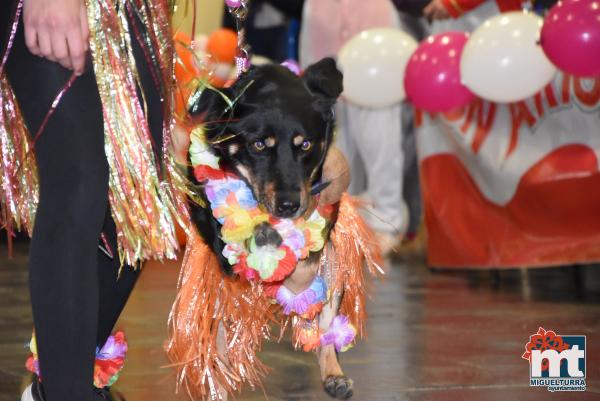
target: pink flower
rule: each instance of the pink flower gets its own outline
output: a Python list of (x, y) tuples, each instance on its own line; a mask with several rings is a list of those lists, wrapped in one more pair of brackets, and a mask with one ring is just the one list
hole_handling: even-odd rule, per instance
[(101, 350), (97, 351), (96, 355), (96, 359), (100, 360), (104, 360), (120, 358), (124, 358), (128, 348), (127, 342), (125, 341), (124, 332), (122, 331), (118, 331), (113, 335), (109, 336), (109, 337), (104, 345)]
[(305, 245), (305, 240), (304, 233), (298, 228), (296, 226), (293, 220), (289, 219), (281, 219), (273, 226), (281, 236), (283, 240), (283, 244), (290, 248), (295, 254), (297, 258), (301, 258), (302, 252), (301, 252)]
[(347, 316), (339, 315), (335, 317), (326, 333), (321, 336), (321, 345), (328, 345), (333, 344), (337, 352), (343, 352), (349, 349), (356, 335), (356, 329), (350, 324)]
[(326, 301), (326, 285), (324, 281), (320, 276), (316, 276), (310, 287), (298, 294), (294, 294), (293, 292), (283, 285), (277, 290), (276, 300), (283, 308), (283, 312), (286, 316), (293, 312), (299, 315), (306, 313), (309, 309), (311, 305), (320, 303)]

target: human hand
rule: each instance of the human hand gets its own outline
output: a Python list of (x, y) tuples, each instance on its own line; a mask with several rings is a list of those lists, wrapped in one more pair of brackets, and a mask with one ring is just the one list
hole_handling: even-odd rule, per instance
[(427, 19), (432, 20), (442, 20), (447, 19), (451, 16), (443, 2), (443, 0), (432, 0), (423, 10), (423, 14)]
[(88, 46), (89, 30), (87, 20), (87, 14), (84, 0), (24, 0), (24, 6), (23, 13), (26, 45), (31, 53), (59, 63), (64, 67), (73, 70), (78, 76), (83, 73), (85, 65), (85, 56)]

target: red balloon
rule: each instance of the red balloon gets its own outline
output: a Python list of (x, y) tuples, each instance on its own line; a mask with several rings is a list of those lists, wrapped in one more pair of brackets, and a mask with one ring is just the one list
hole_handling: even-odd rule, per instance
[(557, 67), (566, 72), (580, 77), (600, 77), (600, 0), (567, 0), (558, 3), (550, 9), (545, 18), (541, 33), (541, 45), (546, 55)]
[(475, 97), (469, 89), (460, 83), (460, 59), (462, 51), (468, 39), (468, 33), (451, 31), (431, 36), (421, 43), (409, 60), (405, 73), (404, 84), (408, 100), (412, 102), (415, 107), (434, 112), (446, 112), (456, 108), (464, 106), (471, 102)]

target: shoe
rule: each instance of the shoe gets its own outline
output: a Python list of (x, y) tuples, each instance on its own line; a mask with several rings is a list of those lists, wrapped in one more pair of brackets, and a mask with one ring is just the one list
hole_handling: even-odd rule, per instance
[[(21, 397), (21, 401), (45, 401), (43, 388), (37, 377), (24, 391)], [(125, 399), (120, 393), (116, 392), (111, 392), (108, 386), (102, 389), (94, 388), (95, 397), (93, 398), (98, 401), (125, 401)]]
[(395, 260), (406, 262), (411, 261), (409, 262), (425, 263), (426, 255), (427, 234), (423, 222), (419, 227), (417, 232), (410, 236), (407, 235), (398, 248), (398, 251), (393, 256)]
[(95, 394), (96, 392), (95, 400), (102, 401), (125, 401), (125, 399), (122, 394), (117, 391), (109, 389), (111, 388), (109, 387), (105, 387), (100, 389), (98, 388), (94, 388)]
[(24, 390), (21, 397), (21, 401), (44, 401), (44, 395), (43, 388), (37, 377), (36, 377), (32, 383)]

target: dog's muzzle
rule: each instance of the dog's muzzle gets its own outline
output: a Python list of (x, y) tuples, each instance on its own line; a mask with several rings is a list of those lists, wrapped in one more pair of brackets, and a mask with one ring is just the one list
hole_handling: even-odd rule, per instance
[(300, 208), (300, 198), (299, 194), (297, 195), (287, 194), (282, 196), (278, 196), (275, 203), (275, 211), (278, 217), (286, 218), (290, 218), (295, 217)]

